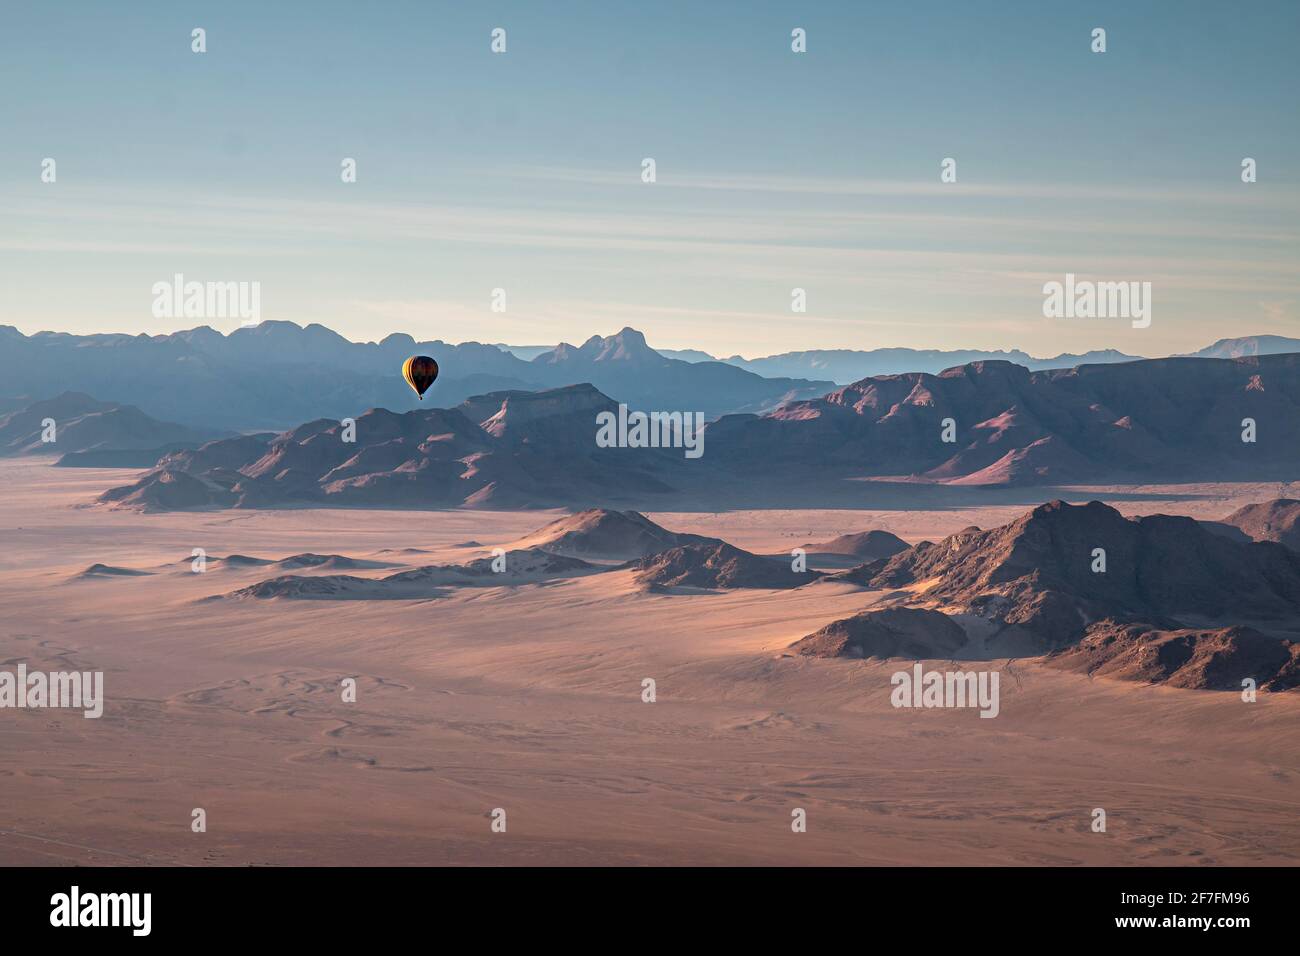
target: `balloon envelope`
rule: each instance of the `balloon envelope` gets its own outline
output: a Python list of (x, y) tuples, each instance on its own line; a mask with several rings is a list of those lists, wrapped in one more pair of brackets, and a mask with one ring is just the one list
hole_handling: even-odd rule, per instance
[(404, 362), (402, 370), (403, 377), (417, 393), (422, 401), (423, 395), (436, 379), (439, 371), (438, 364), (433, 358), (426, 356), (411, 356)]

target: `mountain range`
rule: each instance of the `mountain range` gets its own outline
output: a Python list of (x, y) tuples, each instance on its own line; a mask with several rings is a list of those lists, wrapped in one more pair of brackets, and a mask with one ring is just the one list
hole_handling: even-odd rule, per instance
[(595, 500), (662, 495), (674, 489), (663, 480), (679, 450), (602, 448), (595, 445), (596, 415), (617, 409), (615, 402), (585, 383), (541, 392), (509, 391), (473, 397), (451, 409), (430, 408), (401, 414), (374, 408), (355, 419), (355, 441), (347, 441), (348, 427), (332, 419), (319, 419), (279, 434), (256, 434), (216, 441), (163, 456), (152, 470), (132, 484), (108, 490), (100, 500), (145, 510), (177, 510), (213, 507), (273, 507), (318, 504), (358, 507), (458, 507), (531, 508), (554, 507), (580, 499)]
[[(155, 419), (133, 406), (99, 401), (86, 394), (70, 391), (0, 415), (0, 456), (24, 454), (61, 454), (60, 464), (90, 464), (125, 467), (149, 467), (168, 451), (204, 443), (225, 433), (213, 429), (195, 428)], [(53, 429), (47, 432), (46, 423), (53, 423)]]
[[(290, 322), (270, 321), (224, 334), (206, 326), (165, 335), (38, 333), (28, 336), (9, 326), (0, 326), (0, 413), (75, 390), (103, 401), (135, 406), (147, 415), (199, 428), (241, 431), (282, 430), (318, 417), (345, 418), (375, 407), (403, 412), (430, 406), (451, 407), (471, 397), (497, 391), (537, 391), (584, 383), (633, 408), (691, 411), (713, 418), (728, 414), (769, 412), (787, 401), (817, 398), (840, 386), (883, 375), (917, 373), (938, 374), (949, 368), (980, 362), (1011, 362), (1033, 371), (1140, 360), (1114, 350), (1039, 359), (1020, 351), (880, 349), (795, 352), (749, 360), (736, 355), (719, 361), (699, 350), (654, 350), (635, 328), (588, 339), (580, 345), (524, 346), (418, 341), (406, 334), (392, 334), (377, 342), (355, 343), (316, 323), (303, 327)], [(1222, 340), (1195, 354), (1199, 357), (1236, 358), (1300, 351), (1300, 340), (1272, 335)], [(442, 372), (422, 403), (397, 372), (411, 354), (432, 354)]]
[[(950, 367), (981, 361), (1008, 361), (1033, 370), (1067, 368), (1085, 364), (1106, 364), (1141, 360), (1142, 356), (1131, 355), (1112, 349), (1060, 354), (1053, 357), (1037, 358), (1017, 349), (1010, 350), (880, 348), (868, 350), (827, 349), (790, 352), (750, 359), (737, 355), (720, 358), (698, 350), (659, 349), (660, 354), (690, 362), (719, 361), (765, 376), (812, 377), (831, 380), (842, 386), (868, 377), (911, 372), (938, 373)], [(1300, 352), (1300, 339), (1271, 335), (1223, 339), (1186, 357), (1232, 358)], [(531, 357), (548, 349), (542, 346), (500, 347), (522, 357)]]
[[(76, 389), (102, 400), (136, 405), (146, 413), (195, 426), (245, 431), (289, 428), (305, 420), (326, 416), (339, 419), (376, 407), (405, 411), (436, 404), (447, 408), (475, 395), (506, 389), (536, 391), (587, 382), (633, 407), (689, 410), (713, 417), (730, 412), (768, 410), (786, 400), (821, 395), (835, 385), (827, 379), (768, 378), (721, 362), (687, 362), (665, 357), (649, 347), (641, 333), (629, 328), (609, 337), (593, 336), (579, 346), (562, 343), (526, 361), (495, 346), (475, 343), (418, 342), (409, 335), (393, 334), (376, 343), (355, 343), (316, 323), (302, 328), (290, 322), (269, 321), (224, 335), (206, 326), (167, 335), (75, 335), (47, 332), (25, 336), (12, 327), (0, 325), (0, 410)], [(442, 373), (421, 402), (398, 374), (403, 361), (412, 354), (430, 354), (438, 361)]]
[(1169, 358), (1033, 372), (1005, 361), (975, 362), (936, 374), (918, 373), (870, 377), (816, 399), (788, 403), (768, 415), (728, 415), (711, 424), (705, 434), (713, 460), (736, 473), (796, 474), (813, 468), (820, 474), (897, 477), (954, 484), (1002, 486), (1162, 477), (1171, 481), (1211, 475), (1223, 479), (1293, 479), (1300, 471), (1300, 354), (1283, 354), (1235, 359)]
[(356, 418), (354, 430), (335, 419), (318, 419), (276, 435), (243, 435), (168, 454), (135, 483), (107, 491), (102, 501), (147, 509), (328, 504), (374, 507), (471, 507), (704, 506), (712, 500), (734, 508), (740, 496), (784, 507), (815, 507), (822, 490), (864, 479), (999, 487), (1161, 480), (1292, 480), (1300, 469), (1300, 354), (1231, 359), (1162, 359), (1034, 372), (1006, 362), (979, 362), (945, 371), (869, 378), (816, 399), (788, 402), (770, 414), (726, 415), (704, 428), (703, 456), (692, 460), (670, 447), (600, 447), (597, 417), (615, 412), (616, 402), (588, 383), (539, 392), (506, 391), (471, 397), (457, 406), (401, 413), (375, 408)]

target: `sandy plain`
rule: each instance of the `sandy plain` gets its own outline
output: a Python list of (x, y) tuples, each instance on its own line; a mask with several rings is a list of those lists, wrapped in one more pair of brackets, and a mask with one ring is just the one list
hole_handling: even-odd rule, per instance
[[(437, 601), (207, 600), (281, 572), (260, 568), (190, 570), (191, 549), (275, 559), (306, 551), (412, 565), (477, 558), (553, 519), (555, 512), (284, 510), (144, 515), (86, 504), (135, 472), (52, 468), (42, 459), (0, 461), (0, 668), (103, 670), (107, 704), (98, 721), (69, 710), (0, 710), (0, 864), (400, 864), (1297, 864), (1300, 853), (1300, 694), (1264, 694), (1252, 705), (1233, 694), (1166, 689), (1076, 676), (1030, 661), (1002, 662), (1001, 715), (988, 721), (971, 710), (894, 710), (888, 676), (910, 663), (813, 660), (782, 656), (789, 643), (872, 602), (872, 594), (832, 584), (776, 591), (656, 595), (639, 592), (626, 571), (516, 588), (465, 588)], [(952, 504), (915, 512), (880, 506), (864, 482), (859, 510), (649, 513), (670, 530), (712, 534), (762, 554), (873, 527), (913, 541), (1006, 521), (1046, 498), (1103, 499), (1129, 514), (1165, 512), (1208, 518), (1298, 489), (1276, 485), (1203, 485), (954, 495)], [(95, 562), (151, 572), (140, 576), (78, 577)], [(358, 679), (357, 703), (341, 701), (342, 678)], [(1107, 833), (1091, 832), (1092, 808), (1107, 809)], [(792, 809), (807, 810), (807, 833), (791, 832)], [(192, 809), (206, 810), (207, 832), (191, 832)], [(657, 702), (641, 702), (644, 677), (656, 679)], [(491, 832), (492, 809), (506, 810), (506, 833)]]

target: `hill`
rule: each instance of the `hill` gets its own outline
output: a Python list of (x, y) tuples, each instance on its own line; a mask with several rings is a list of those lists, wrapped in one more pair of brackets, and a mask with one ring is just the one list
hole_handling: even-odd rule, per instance
[(683, 545), (642, 559), (632, 564), (635, 579), (643, 588), (660, 591), (680, 587), (708, 589), (758, 588), (785, 589), (799, 587), (821, 576), (817, 571), (795, 572), (789, 562), (758, 556), (723, 542)]
[(877, 560), (830, 578), (889, 592), (884, 607), (944, 613), (965, 633), (965, 641), (953, 647), (953, 631), (929, 616), (881, 618), (879, 608), (824, 628), (795, 645), (798, 653), (819, 656), (890, 656), (923, 648), (926, 655), (979, 659), (1052, 653), (1060, 665), (1102, 671), (1133, 679), (1170, 680), (1178, 686), (1213, 688), (1231, 685), (1244, 667), (1259, 684), (1281, 689), (1295, 684), (1295, 641), (1300, 639), (1300, 554), (1273, 542), (1240, 542), (1216, 534), (1190, 518), (1160, 514), (1129, 519), (1099, 501), (1077, 506), (1054, 500), (997, 529), (967, 529), (935, 543), (923, 542), (887, 560)]
[(881, 558), (888, 558), (908, 549), (909, 545), (900, 538), (888, 532), (880, 530), (843, 534), (825, 542), (807, 543), (800, 547), (810, 554), (821, 554), (838, 555), (863, 559), (869, 561)]
[(513, 543), (513, 548), (536, 548), (553, 553), (579, 557), (628, 561), (689, 544), (721, 544), (718, 540), (696, 535), (670, 532), (637, 511), (615, 511), (597, 508), (587, 510), (561, 518)]
[[(0, 455), (61, 454), (70, 459), (61, 464), (77, 464), (79, 457), (89, 464), (98, 456), (103, 464), (111, 465), (119, 459), (139, 460), (142, 452), (154, 451), (153, 460), (169, 448), (192, 447), (221, 434), (211, 429), (197, 429), (152, 418), (134, 406), (98, 401), (85, 393), (66, 391), (54, 398), (30, 403), (22, 408), (0, 415)], [(43, 439), (48, 421), (53, 421), (53, 441), (46, 443)]]
[(1280, 498), (1246, 506), (1235, 511), (1223, 519), (1222, 523), (1236, 528), (1256, 541), (1274, 541), (1300, 551), (1300, 500)]

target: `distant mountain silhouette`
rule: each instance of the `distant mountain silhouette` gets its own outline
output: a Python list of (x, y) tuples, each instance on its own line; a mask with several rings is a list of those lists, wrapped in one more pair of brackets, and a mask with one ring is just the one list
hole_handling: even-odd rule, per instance
[[(987, 350), (969, 349), (947, 350), (900, 348), (879, 348), (870, 350), (828, 349), (790, 352), (752, 359), (735, 355), (721, 360), (761, 375), (828, 378), (841, 385), (876, 376), (920, 372), (935, 374), (952, 367), (981, 361), (1009, 361), (1034, 371), (1073, 367), (1085, 364), (1108, 364), (1141, 360), (1141, 356), (1130, 355), (1113, 349), (1099, 350), (1078, 354), (1066, 353), (1039, 359), (1019, 350)], [(1221, 340), (1194, 353), (1189, 357), (1230, 358), (1300, 352), (1300, 340), (1272, 334)], [(673, 354), (694, 361), (712, 357), (703, 353)]]
[(628, 327), (610, 337), (593, 336), (577, 347), (563, 343), (530, 361), (536, 380), (559, 384), (586, 382), (633, 408), (700, 411), (711, 418), (726, 411), (764, 411), (784, 401), (821, 395), (832, 383), (825, 379), (813, 380), (779, 377), (765, 378), (720, 362), (688, 362), (664, 357), (649, 347), (642, 333)]
[[(64, 464), (80, 463), (114, 465), (114, 456), (130, 459), (133, 466), (140, 467), (140, 452), (152, 452), (152, 458), (143, 462), (151, 465), (164, 451), (183, 446), (195, 446), (222, 433), (213, 429), (197, 429), (154, 419), (134, 406), (98, 401), (85, 393), (66, 391), (51, 399), (34, 402), (23, 408), (0, 415), (0, 456), (22, 454), (62, 454)], [(53, 442), (43, 442), (46, 421), (54, 422)]]
[(830, 349), (792, 352), (748, 360), (736, 355), (722, 361), (763, 376), (795, 376), (827, 378), (842, 386), (869, 377), (916, 372), (935, 374), (955, 366), (984, 361), (1007, 361), (1033, 370), (1074, 367), (1078, 365), (1135, 361), (1141, 358), (1110, 349), (1079, 354), (1063, 354), (1050, 358), (1035, 358), (1020, 350), (923, 350), (908, 348), (881, 348), (868, 350)]
[[(936, 374), (958, 365), (1007, 360), (1033, 371), (1138, 361), (1137, 357), (1110, 350), (1036, 358), (1018, 350), (831, 349), (788, 353), (749, 360), (736, 356), (719, 361), (699, 350), (653, 350), (640, 332), (627, 327), (612, 336), (593, 336), (581, 345), (521, 346), (423, 341), (396, 332), (378, 342), (354, 343), (321, 325), (268, 321), (225, 334), (205, 326), (166, 335), (36, 333), (27, 337), (11, 326), (0, 326), (0, 412), (76, 388), (101, 400), (136, 405), (147, 414), (196, 426), (236, 430), (281, 429), (324, 416), (337, 420), (376, 406), (402, 412), (432, 405), (447, 408), (479, 394), (508, 390), (537, 391), (587, 382), (617, 401), (648, 410), (699, 411), (711, 418), (730, 413), (770, 411), (786, 400), (809, 399), (865, 378), (910, 373)], [(1195, 354), (1206, 357), (1251, 357), (1300, 350), (1300, 339), (1265, 335), (1222, 340)], [(417, 353), (434, 355), (442, 373), (421, 404), (398, 374), (403, 359)]]
[(1212, 345), (1191, 354), (1197, 357), (1218, 358), (1235, 358), (1300, 352), (1300, 339), (1275, 335), (1259, 335), (1243, 337), (1222, 339)]
[[(338, 420), (377, 406), (402, 412), (432, 405), (447, 407), (488, 391), (539, 390), (589, 382), (620, 401), (649, 410), (699, 411), (711, 417), (732, 411), (766, 411), (786, 399), (820, 395), (834, 385), (828, 380), (772, 380), (720, 363), (689, 363), (663, 357), (649, 348), (640, 332), (628, 328), (606, 338), (594, 336), (580, 347), (562, 344), (526, 361), (496, 346), (473, 343), (418, 342), (406, 334), (391, 334), (378, 343), (354, 343), (318, 324), (302, 327), (290, 322), (268, 321), (224, 335), (206, 326), (168, 335), (74, 335), (46, 332), (25, 336), (12, 327), (0, 326), (0, 409), (6, 396), (55, 396), (72, 385), (103, 400), (132, 403), (149, 412), (193, 424), (238, 430), (286, 428), (323, 415)], [(442, 373), (421, 403), (399, 374), (403, 359), (416, 352), (436, 357)]]

